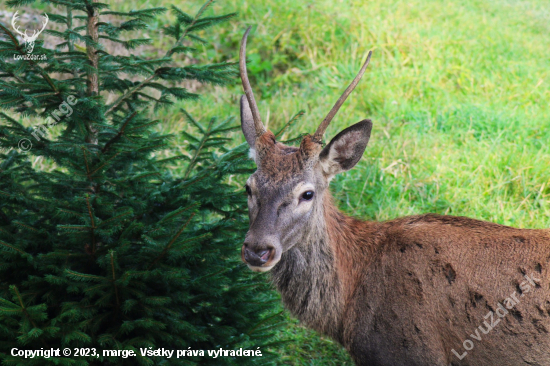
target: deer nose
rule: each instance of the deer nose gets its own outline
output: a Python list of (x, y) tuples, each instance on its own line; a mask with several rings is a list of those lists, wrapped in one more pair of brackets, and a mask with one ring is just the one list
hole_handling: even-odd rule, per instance
[(244, 243), (242, 250), (243, 258), (245, 262), (253, 266), (257, 266), (257, 267), (261, 266), (266, 263), (271, 259), (274, 248), (270, 246), (263, 246), (261, 247), (249, 245), (248, 243)]

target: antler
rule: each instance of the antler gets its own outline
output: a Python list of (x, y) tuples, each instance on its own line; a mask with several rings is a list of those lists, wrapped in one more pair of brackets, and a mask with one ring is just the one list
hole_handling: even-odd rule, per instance
[(42, 29), (37, 32), (36, 30), (33, 31), (33, 35), (29, 38), (34, 39), (36, 39), (42, 32), (45, 28), (49, 20), (49, 18), (45, 12), (44, 14), (44, 18), (45, 20), (43, 24)]
[(369, 51), (366, 61), (355, 78), (335, 104), (328, 114), (321, 123), (313, 136), (313, 140), (319, 143), (322, 143), (322, 138), (327, 128), (331, 121), (347, 98), (351, 93), (354, 89), (362, 77), (371, 59), (372, 51)]
[(37, 35), (41, 33), (42, 33), (42, 32), (45, 28), (49, 20), (48, 14), (44, 13), (44, 17), (45, 21), (44, 21), (42, 29), (39, 31)]
[(248, 79), (246, 65), (246, 50), (247, 38), (251, 28), (250, 26), (246, 31), (242, 39), (239, 57), (239, 62), (240, 74), (244, 90), (251, 109), (252, 114), (254, 122), (256, 133), (256, 137), (260, 136), (267, 131), (266, 130), (261, 120), (259, 110), (254, 97), (253, 92)]
[(18, 15), (17, 17), (18, 11), (16, 11), (13, 16), (12, 19), (12, 23), (11, 21), (12, 26), (15, 31), (26, 39), (28, 37), (26, 33), (26, 30), (23, 34), (21, 31), (19, 31), (18, 27), (16, 27), (15, 22), (18, 17)]

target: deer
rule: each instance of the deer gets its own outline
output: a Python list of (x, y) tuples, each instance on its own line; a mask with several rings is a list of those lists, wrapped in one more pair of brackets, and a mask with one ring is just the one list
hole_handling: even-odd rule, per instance
[(48, 15), (44, 13), (44, 19), (42, 28), (38, 31), (33, 29), (33, 33), (31, 36), (27, 35), (27, 31), (21, 32), (16, 25), (16, 21), (18, 17), (18, 10), (13, 15), (11, 23), (13, 28), (18, 34), (22, 36), (25, 43), (25, 50), (27, 54), (31, 54), (34, 48), (35, 41), (45, 28), (49, 20)]
[(363, 220), (345, 215), (337, 208), (329, 189), (329, 183), (335, 175), (352, 169), (362, 157), (370, 138), (373, 123), (366, 119), (342, 130), (327, 144), (323, 145), (323, 136), (331, 121), (364, 74), (372, 54), (371, 50), (360, 71), (312, 135), (304, 135), (298, 147), (277, 142), (274, 134), (264, 127), (247, 74), (246, 49), (249, 27), (242, 38), (239, 57), (240, 76), (245, 94), (240, 98), (241, 128), (257, 169), (247, 180), (245, 187), (248, 198), (249, 227), (241, 249), (241, 260), (254, 272), (270, 272), (272, 282), (279, 293), (285, 308), (304, 325), (340, 343), (358, 366), (489, 366), (550, 365), (550, 231), (546, 229), (521, 229), (465, 217), (431, 214), (418, 215), (377, 222)]

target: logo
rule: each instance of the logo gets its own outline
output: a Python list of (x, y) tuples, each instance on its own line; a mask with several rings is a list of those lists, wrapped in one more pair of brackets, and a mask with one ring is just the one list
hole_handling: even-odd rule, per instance
[(41, 30), (37, 31), (38, 30), (33, 30), (33, 34), (31, 36), (27, 35), (27, 30), (22, 33), (16, 25), (16, 21), (18, 17), (18, 12), (16, 11), (13, 16), (11, 24), (13, 28), (18, 34), (22, 36), (25, 44), (25, 49), (28, 56), (33, 52), (35, 42), (37, 38), (42, 32), (45, 28), (47, 24), (49, 19), (46, 13), (44, 13), (44, 22)]

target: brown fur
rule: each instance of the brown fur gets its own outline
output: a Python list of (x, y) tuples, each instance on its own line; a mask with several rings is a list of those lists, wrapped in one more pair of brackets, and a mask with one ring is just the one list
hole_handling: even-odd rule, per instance
[[(349, 352), (357, 365), (372, 366), (466, 366), (510, 366), (527, 365), (550, 366), (550, 230), (518, 229), (463, 217), (443, 216), (431, 214), (407, 217), (385, 222), (368, 222), (345, 216), (334, 206), (328, 187), (330, 176), (339, 163), (353, 166), (356, 153), (350, 153), (340, 141), (356, 141), (361, 129), (357, 127), (342, 134), (344, 140), (331, 142), (335, 151), (321, 151), (320, 146), (306, 138), (299, 149), (282, 145), (265, 133), (256, 143), (258, 169), (248, 181), (252, 193), (249, 199), (250, 228), (244, 243), (247, 248), (272, 248), (273, 253), (266, 265), (287, 309), (307, 326), (340, 342)], [(495, 313), (510, 295), (521, 300), (501, 318)], [(301, 202), (302, 186), (315, 191), (315, 198), (309, 202)], [(452, 351), (461, 356), (465, 351), (463, 345), (469, 339), (474, 347), (460, 360)], [(486, 315), (491, 312), (499, 323), (491, 330)], [(524, 286), (526, 274), (535, 282), (527, 292)], [(320, 161), (323, 157), (333, 159), (330, 164)], [(361, 150), (351, 145), (352, 151)]]
[[(346, 347), (358, 365), (487, 365), (491, 366), (550, 365), (550, 301), (549, 282), (550, 234), (548, 230), (522, 230), (462, 217), (440, 216), (432, 214), (408, 217), (381, 223), (362, 221), (347, 217), (338, 211), (327, 193), (323, 207), (328, 241), (305, 242), (290, 249), (272, 271), (274, 282), (281, 293), (286, 307), (306, 325), (334, 338)], [(470, 336), (480, 325), (484, 327), (485, 316), (516, 291), (521, 301), (487, 335), (478, 331), (483, 341), (479, 342)], [(526, 274), (541, 279), (540, 283), (522, 298), (517, 291)], [(474, 347), (461, 361), (451, 352), (454, 348), (460, 355), (465, 351), (461, 343), (467, 339), (474, 341)], [(300, 267), (295, 257), (309, 256), (308, 266)]]

